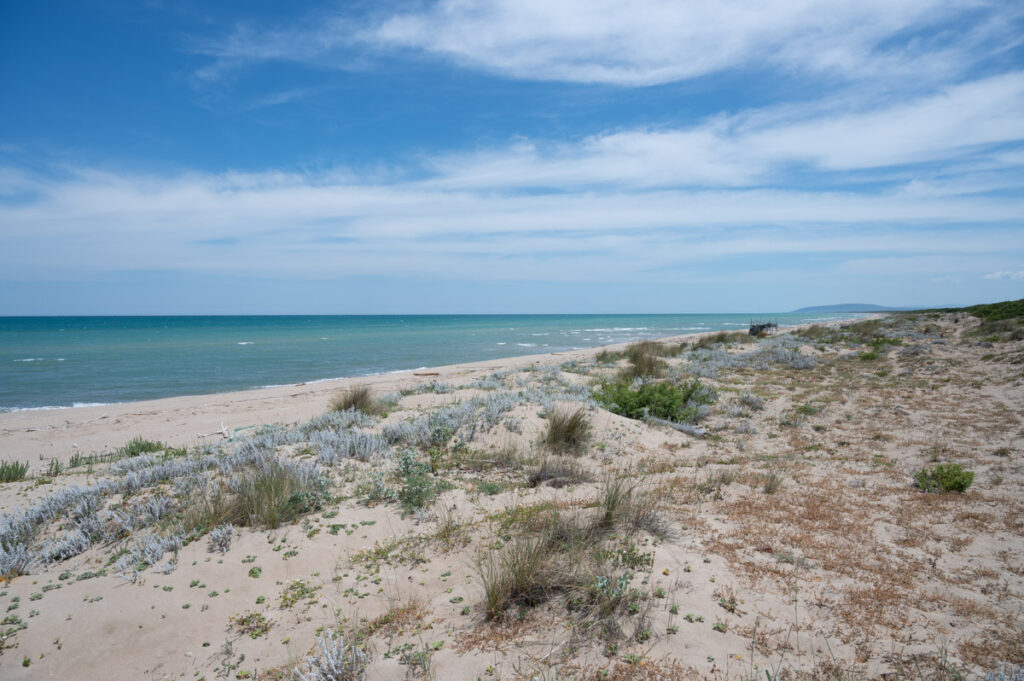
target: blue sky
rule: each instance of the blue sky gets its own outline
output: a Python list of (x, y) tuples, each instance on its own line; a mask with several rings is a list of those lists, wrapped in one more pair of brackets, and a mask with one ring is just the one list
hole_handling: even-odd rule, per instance
[(732, 2), (534, 0), (299, 3), (130, 1), (3, 3), (0, 16), (0, 314), (643, 312), (768, 312), (838, 302), (914, 305), (966, 304), (1024, 297), (1024, 4), (1007, 0), (867, 0)]

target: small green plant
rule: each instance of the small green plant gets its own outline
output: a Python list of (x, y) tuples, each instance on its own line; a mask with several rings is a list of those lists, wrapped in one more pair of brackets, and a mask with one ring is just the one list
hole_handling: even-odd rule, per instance
[(256, 639), (267, 634), (269, 630), (273, 625), (264, 615), (254, 612), (247, 612), (230, 618), (231, 626), (237, 631), (242, 634), (250, 636), (251, 639)]
[(431, 476), (429, 465), (418, 460), (415, 451), (406, 450), (397, 454), (398, 472), (402, 485), (396, 495), (399, 501), (406, 509), (410, 511), (426, 507), (437, 493), (437, 487)]
[(477, 491), (488, 496), (492, 496), (500, 493), (503, 487), (501, 483), (494, 481), (480, 481), (477, 485)]
[(162, 451), (166, 449), (167, 445), (158, 441), (151, 441), (139, 436), (137, 436), (115, 451), (120, 458), (134, 457), (144, 453), (150, 453)]
[(303, 600), (313, 601), (319, 588), (302, 579), (295, 579), (287, 584), (280, 594), (280, 602), (281, 608), (288, 608)]
[(257, 566), (252, 566), (248, 572), (248, 576), (252, 578), (260, 578), (262, 571), (261, 567)]
[(23, 480), (28, 470), (28, 462), (16, 462), (0, 461), (0, 482), (11, 482)]
[(974, 479), (974, 471), (964, 470), (959, 464), (938, 464), (934, 468), (922, 470), (915, 475), (915, 481), (918, 487), (927, 492), (964, 492), (970, 487)]
[(64, 464), (59, 460), (55, 458), (51, 458), (48, 466), (46, 475), (49, 477), (56, 477), (62, 474), (65, 470)]
[(728, 628), (726, 623), (720, 621), (716, 621), (712, 628), (715, 631), (721, 633), (726, 633)]

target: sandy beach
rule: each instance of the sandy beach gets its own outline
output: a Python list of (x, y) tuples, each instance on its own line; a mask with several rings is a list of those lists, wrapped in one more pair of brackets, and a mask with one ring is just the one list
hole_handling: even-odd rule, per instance
[[(889, 316), (826, 327), (788, 329), (770, 338), (715, 334), (662, 339), (630, 354), (624, 345), (246, 391), (100, 406), (0, 414), (0, 459), (29, 462), (28, 477), (0, 485), (5, 537), (18, 537), (28, 557), (0, 591), (0, 679), (290, 679), (322, 652), (317, 639), (343, 633), (348, 679), (530, 679), (825, 678), (952, 678), (978, 676), (1002, 663), (1024, 663), (1024, 374), (1020, 371), (1024, 342), (978, 335), (979, 320), (963, 312)], [(658, 383), (688, 390), (685, 433), (662, 420), (630, 418), (621, 404), (595, 398), (602, 382), (635, 392)], [(312, 487), (290, 489), (276, 518), (232, 506), (271, 459)], [(914, 475), (939, 464), (958, 464), (975, 475), (966, 492), (925, 493)], [(332, 413), (332, 401), (368, 387), (373, 407)], [(554, 418), (570, 414), (586, 425), (554, 434)], [(159, 445), (141, 454), (125, 447), (134, 437)]]

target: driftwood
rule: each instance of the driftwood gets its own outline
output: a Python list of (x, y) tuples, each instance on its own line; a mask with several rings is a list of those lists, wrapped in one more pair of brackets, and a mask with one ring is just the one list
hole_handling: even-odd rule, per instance
[(646, 419), (650, 422), (659, 425), (664, 425), (689, 435), (696, 437), (703, 437), (708, 431), (704, 428), (689, 424), (675, 422), (651, 416)]
[(215, 435), (220, 435), (229, 441), (231, 439), (231, 435), (228, 431), (224, 423), (225, 422), (221, 422), (221, 431), (214, 431), (210, 433), (197, 433), (196, 436), (198, 438), (202, 438), (211, 437)]

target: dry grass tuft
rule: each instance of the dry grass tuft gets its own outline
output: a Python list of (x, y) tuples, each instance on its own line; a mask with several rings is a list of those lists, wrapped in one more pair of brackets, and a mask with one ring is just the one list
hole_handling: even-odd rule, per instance
[(558, 456), (548, 456), (543, 459), (536, 469), (531, 472), (526, 481), (530, 487), (536, 487), (546, 482), (552, 487), (559, 488), (592, 480), (592, 476), (576, 461), (570, 458)]
[(591, 427), (589, 415), (586, 408), (581, 406), (574, 409), (562, 407), (557, 407), (548, 415), (548, 426), (543, 439), (544, 443), (553, 451), (557, 453), (580, 453), (589, 441), (591, 433)]
[(384, 412), (384, 405), (374, 398), (371, 388), (366, 385), (357, 385), (340, 393), (331, 400), (329, 407), (331, 411), (342, 411), (355, 410), (370, 415), (378, 415)]
[(624, 354), (630, 365), (620, 371), (620, 377), (627, 379), (642, 377), (661, 377), (665, 375), (668, 365), (660, 358), (666, 355), (665, 347), (658, 343), (651, 341), (641, 341), (628, 346)]

